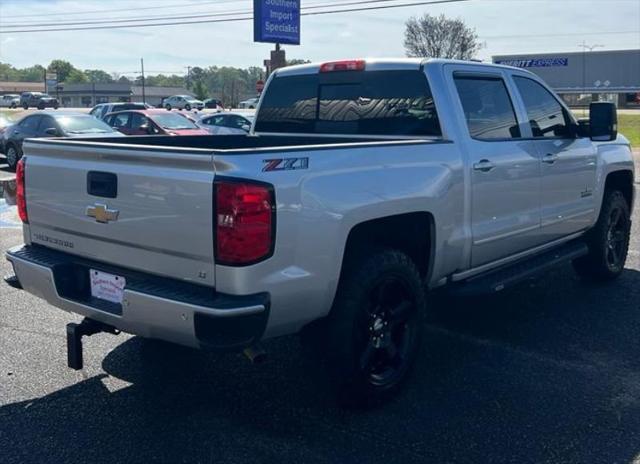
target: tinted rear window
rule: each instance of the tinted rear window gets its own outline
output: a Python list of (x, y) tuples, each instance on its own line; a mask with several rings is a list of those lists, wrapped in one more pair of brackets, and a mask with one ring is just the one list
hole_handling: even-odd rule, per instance
[(386, 71), (344, 72), (278, 77), (270, 83), (259, 111), (255, 130), (259, 132), (343, 134), (399, 136), (440, 136), (441, 132), (436, 110), (428, 83), (424, 73), (417, 71)]

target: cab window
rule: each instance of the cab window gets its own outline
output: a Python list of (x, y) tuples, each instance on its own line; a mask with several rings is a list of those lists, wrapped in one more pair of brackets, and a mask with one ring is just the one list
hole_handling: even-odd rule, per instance
[(531, 79), (519, 76), (514, 76), (514, 80), (521, 96), (527, 112), (527, 117), (534, 137), (569, 137), (571, 134), (571, 120), (563, 107), (558, 101), (550, 92), (537, 82)]

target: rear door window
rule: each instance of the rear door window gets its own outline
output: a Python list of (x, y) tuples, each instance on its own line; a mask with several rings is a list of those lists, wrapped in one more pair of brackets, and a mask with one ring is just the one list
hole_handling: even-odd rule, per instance
[(266, 132), (315, 133), (396, 136), (442, 136), (433, 98), (425, 74), (420, 71), (393, 71), (338, 72), (278, 77), (271, 82), (263, 99), (256, 122), (256, 132)]
[(518, 138), (521, 136), (513, 105), (503, 79), (499, 77), (473, 76), (460, 74), (453, 76), (471, 137), (481, 140), (506, 139)]

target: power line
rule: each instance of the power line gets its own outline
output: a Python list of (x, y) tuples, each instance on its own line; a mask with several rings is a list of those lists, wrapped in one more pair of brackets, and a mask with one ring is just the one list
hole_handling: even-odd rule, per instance
[[(2, 28), (13, 29), (24, 27), (40, 27), (97, 24), (125, 23), (130, 22), (170, 20), (173, 21), (184, 19), (190, 19), (212, 17), (219, 17), (239, 15), (248, 15), (253, 13), (251, 9), (246, 10), (233, 10), (225, 12), (202, 12), (181, 16), (169, 16), (163, 15), (159, 16), (155, 16), (106, 19), (70, 22), (55, 22), (22, 24), (0, 25)], [(339, 3), (334, 2), (328, 3), (313, 4), (309, 6), (301, 7), (301, 10), (317, 9), (321, 8), (351, 6), (351, 5), (396, 2), (400, 0), (360, 0), (358, 1), (350, 1)]]
[[(130, 8), (127, 8), (128, 11), (155, 10), (162, 9), (170, 9), (194, 5), (216, 4), (229, 3), (241, 3), (246, 0), (219, 0), (217, 1), (197, 2), (174, 4), (162, 6)], [(48, 13), (44, 16), (62, 16), (77, 15), (112, 12), (121, 12), (122, 8), (118, 9), (94, 10), (78, 12), (58, 13)], [(3, 15), (3, 18), (18, 18), (42, 16), (42, 13), (38, 14), (10, 15)]]
[[(174, 22), (176, 21), (147, 24), (149, 23), (93, 26), (70, 28), (32, 29), (13, 30), (11, 31), (0, 30), (0, 34), (15, 33), (40, 32), (64, 32), (86, 30), (98, 30), (124, 28), (135, 28), (182, 25), (246, 21), (253, 20), (253, 15), (246, 17), (184, 21)], [(383, 5), (343, 9), (312, 12), (301, 12), (301, 16), (321, 15), (350, 12), (368, 11), (395, 8), (409, 7), (425, 5), (455, 3), (471, 1), (472, 0), (433, 0), (389, 5)], [(370, 0), (365, 3), (371, 3), (378, 0)]]

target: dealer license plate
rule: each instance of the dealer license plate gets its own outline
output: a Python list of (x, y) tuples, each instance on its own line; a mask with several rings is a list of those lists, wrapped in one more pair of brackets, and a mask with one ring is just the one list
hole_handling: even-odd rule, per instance
[(122, 304), (124, 289), (126, 282), (124, 277), (103, 272), (96, 270), (90, 269), (91, 296), (115, 303)]

